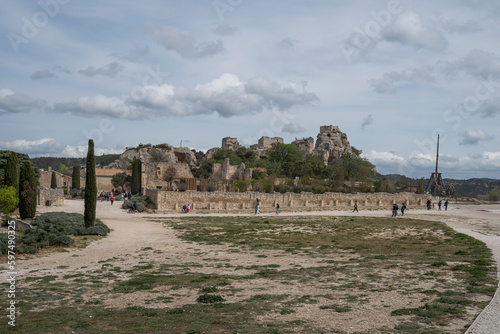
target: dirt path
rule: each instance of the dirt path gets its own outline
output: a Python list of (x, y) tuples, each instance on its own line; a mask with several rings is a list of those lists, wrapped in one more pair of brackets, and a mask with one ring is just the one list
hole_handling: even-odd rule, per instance
[[(108, 202), (98, 202), (97, 209), (97, 217), (107, 224), (112, 231), (106, 238), (92, 243), (84, 249), (72, 249), (67, 252), (53, 253), (43, 256), (39, 256), (18, 261), (17, 268), (19, 278), (24, 278), (29, 275), (62, 275), (66, 273), (85, 272), (100, 269), (103, 261), (113, 258), (120, 258), (120, 265), (126, 267), (132, 267), (144, 261), (140, 251), (147, 247), (164, 250), (173, 259), (188, 262), (193, 259), (186, 258), (182, 259), (183, 254), (194, 246), (180, 241), (170, 229), (165, 227), (160, 223), (148, 221), (148, 218), (175, 217), (184, 216), (183, 214), (168, 215), (150, 214), (129, 214), (120, 209), (120, 201), (113, 206)], [(407, 211), (406, 215), (411, 218), (434, 220), (444, 222), (457, 231), (470, 235), (486, 243), (493, 252), (500, 274), (500, 205), (451, 205), (448, 211), (426, 210)], [(497, 295), (468, 331), (475, 334), (493, 333), (495, 328), (500, 328), (500, 301)], [(358, 215), (376, 217), (383, 217), (390, 216), (390, 211), (362, 211), (358, 213), (341, 211), (289, 213), (283, 212), (279, 216), (333, 216)], [(83, 201), (67, 200), (61, 208), (40, 208), (40, 212), (58, 211), (84, 213)], [(213, 248), (209, 251), (215, 254), (219, 250)], [(197, 245), (195, 247), (203, 251), (203, 246)], [(238, 216), (236, 215), (218, 215), (222, 216)], [(262, 214), (271, 216), (275, 214)], [(249, 259), (249, 264), (254, 259)]]

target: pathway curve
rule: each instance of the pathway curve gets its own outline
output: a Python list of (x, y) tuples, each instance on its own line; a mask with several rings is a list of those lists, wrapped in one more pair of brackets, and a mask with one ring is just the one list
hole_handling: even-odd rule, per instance
[[(18, 276), (22, 277), (35, 270), (58, 273), (58, 267), (62, 273), (66, 271), (79, 271), (96, 270), (100, 268), (100, 261), (115, 257), (128, 257), (145, 247), (153, 247), (166, 243), (179, 243), (180, 241), (170, 234), (168, 230), (160, 223), (152, 222), (145, 218), (182, 217), (186, 214), (173, 214), (169, 215), (153, 214), (129, 214), (120, 208), (121, 203), (117, 202), (112, 207), (109, 202), (98, 202), (97, 209), (97, 216), (109, 226), (112, 231), (107, 237), (91, 244), (84, 249), (72, 249), (68, 252), (55, 253), (17, 261)], [(497, 273), (500, 273), (500, 205), (451, 205), (448, 211), (428, 210), (410, 210), (405, 213), (410, 218), (433, 220), (443, 222), (457, 231), (471, 236), (486, 243), (492, 251), (498, 268)], [(497, 293), (490, 303), (466, 332), (468, 334), (488, 334), (497, 333), (500, 326), (500, 296), (497, 288)], [(334, 216), (357, 215), (375, 217), (390, 217), (391, 211), (361, 211), (357, 213), (338, 211), (304, 212), (282, 212), (279, 216)], [(67, 200), (59, 211), (83, 213), (84, 208), (83, 201)], [(205, 216), (247, 216), (252, 214), (207, 214)], [(41, 212), (54, 211), (55, 208), (40, 208)], [(275, 214), (263, 214), (260, 216), (272, 216)]]

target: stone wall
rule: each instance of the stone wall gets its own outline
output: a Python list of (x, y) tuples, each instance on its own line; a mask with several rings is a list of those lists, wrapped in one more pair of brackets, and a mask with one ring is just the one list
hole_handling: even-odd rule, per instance
[(47, 206), (47, 201), (50, 201), (52, 207), (53, 206), (62, 206), (64, 203), (64, 190), (62, 189), (40, 188), (38, 188), (38, 205), (41, 206)]
[(56, 176), (57, 187), (60, 188), (65, 188), (69, 190), (71, 187), (72, 183), (72, 179), (71, 177), (53, 170), (49, 167), (50, 171), (44, 171), (40, 170), (39, 175), (39, 186), (45, 188), (50, 188), (51, 186), (52, 174), (54, 172)]
[(154, 189), (145, 189), (145, 193), (156, 205), (158, 212), (170, 213), (182, 211), (182, 206), (189, 203), (193, 212), (203, 213), (212, 212), (241, 213), (253, 213), (257, 199), (261, 200), (261, 212), (275, 212), (275, 204), (279, 203), (281, 212), (341, 210), (352, 210), (355, 201), (357, 201), (359, 210), (392, 210), (392, 204), (397, 202), (399, 206), (404, 202), (409, 209), (416, 208), (425, 208), (427, 198), (431, 199), (431, 195), (421, 195), (409, 193), (399, 193), (395, 194), (383, 193), (377, 193), (373, 194), (361, 193), (346, 194), (342, 193), (328, 193), (322, 194), (302, 193), (298, 194), (294, 193), (271, 193), (273, 194), (250, 192), (241, 193), (207, 192), (171, 192)]

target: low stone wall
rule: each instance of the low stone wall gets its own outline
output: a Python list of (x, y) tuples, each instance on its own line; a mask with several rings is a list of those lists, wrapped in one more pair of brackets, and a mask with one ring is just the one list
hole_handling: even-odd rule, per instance
[(47, 201), (50, 201), (50, 205), (53, 206), (62, 206), (64, 203), (64, 190), (62, 189), (42, 188), (38, 188), (38, 205), (41, 206), (47, 206), (49, 202)]
[(425, 208), (427, 199), (431, 199), (431, 195), (422, 195), (411, 193), (399, 193), (395, 194), (383, 193), (370, 194), (366, 193), (355, 193), (351, 194), (337, 193), (314, 194), (310, 193), (271, 193), (243, 192), (245, 193), (227, 192), (173, 192), (154, 189), (145, 189), (144, 193), (155, 203), (158, 211), (166, 213), (178, 212), (182, 210), (183, 205), (190, 204), (192, 211), (202, 213), (210, 212), (225, 213), (246, 213), (254, 211), (257, 199), (261, 201), (260, 212), (274, 212), (276, 204), (280, 205), (280, 212), (343, 210), (353, 210), (354, 201), (358, 201), (358, 210), (391, 210), (393, 204), (397, 203), (400, 208), (403, 202), (409, 208)]

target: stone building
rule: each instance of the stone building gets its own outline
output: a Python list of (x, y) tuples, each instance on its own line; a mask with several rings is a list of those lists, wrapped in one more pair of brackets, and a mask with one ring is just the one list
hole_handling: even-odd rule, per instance
[(252, 145), (250, 147), (251, 150), (256, 151), (258, 156), (262, 158), (266, 157), (266, 151), (271, 148), (273, 143), (279, 143), (283, 144), (284, 142), (283, 138), (279, 137), (273, 137), (263, 136), (258, 140), (258, 144)]
[(190, 169), (188, 164), (164, 162), (157, 163), (147, 163), (142, 165), (142, 187), (149, 188), (153, 188), (171, 191), (197, 190), (197, 183)]
[(115, 189), (111, 181), (113, 176), (117, 174), (125, 172), (126, 174), (131, 176), (132, 174), (131, 170), (119, 169), (105, 169), (97, 168), (95, 169), (96, 179), (96, 183), (98, 191), (101, 191), (108, 192), (114, 189)]
[(39, 173), (39, 187), (44, 188), (51, 188), (52, 173), (54, 172), (56, 176), (57, 188), (64, 188), (68, 190), (69, 191), (71, 187), (72, 183), (72, 177), (53, 170), (52, 167), (48, 167), (48, 171), (40, 170)]
[(231, 137), (226, 137), (222, 139), (222, 143), (221, 148), (224, 150), (229, 150), (236, 151), (240, 146), (238, 141), (237, 138)]
[(230, 165), (229, 159), (225, 159), (222, 164), (213, 164), (213, 170), (211, 178), (215, 179), (228, 181), (229, 180), (251, 180), (252, 176), (252, 169), (246, 168), (244, 163), (237, 165)]

